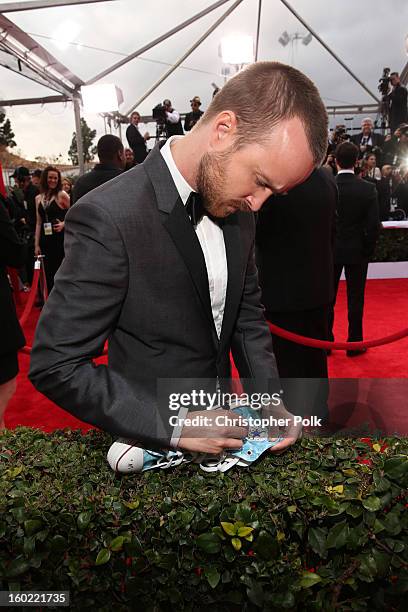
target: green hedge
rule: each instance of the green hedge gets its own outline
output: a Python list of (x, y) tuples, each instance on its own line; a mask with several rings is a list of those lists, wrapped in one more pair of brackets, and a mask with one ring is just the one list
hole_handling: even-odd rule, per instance
[(408, 261), (408, 229), (389, 229), (387, 230), (382, 230), (378, 239), (375, 251), (371, 260), (374, 262), (385, 262)]
[(408, 458), (408, 439), (390, 439), (370, 446), (366, 440), (306, 439), (280, 456), (270, 456), (249, 469), (235, 469), (223, 475), (206, 474), (196, 466), (181, 466), (171, 471), (149, 472), (142, 475), (117, 476), (110, 471), (104, 459), (111, 438), (102, 433), (57, 432), (51, 435), (23, 428), (0, 435), (0, 578), (2, 590), (71, 590), (71, 609), (167, 611), (174, 610), (297, 610), (302, 611), (359, 610), (400, 610), (408, 591), (408, 517), (407, 508)]

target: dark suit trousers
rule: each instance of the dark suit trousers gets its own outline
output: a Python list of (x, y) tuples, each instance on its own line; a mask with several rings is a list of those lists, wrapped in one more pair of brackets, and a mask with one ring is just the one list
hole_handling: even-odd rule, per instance
[[(286, 340), (272, 333), (274, 352), (284, 394), (283, 398), (288, 411), (303, 416), (308, 415), (327, 416), (328, 382), (327, 356), (325, 350), (305, 346)], [(324, 340), (328, 340), (328, 313), (330, 306), (326, 305), (321, 307), (304, 311), (290, 312), (265, 312), (268, 320), (283, 329), (311, 338)]]
[(363, 321), (364, 297), (368, 266), (368, 260), (362, 262), (351, 264), (335, 264), (334, 269), (335, 295), (335, 299), (329, 314), (329, 329), (331, 339), (334, 339), (333, 331), (334, 313), (334, 308), (341, 274), (344, 266), (346, 280), (348, 311), (348, 340), (350, 342), (363, 340)]

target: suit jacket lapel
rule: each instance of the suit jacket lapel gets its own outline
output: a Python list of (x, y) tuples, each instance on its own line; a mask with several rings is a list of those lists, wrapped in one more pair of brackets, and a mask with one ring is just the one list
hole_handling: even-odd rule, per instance
[(197, 291), (204, 310), (212, 326), (214, 326), (210, 297), (207, 271), (204, 256), (199, 241), (191, 223), (181, 199), (178, 199), (172, 211), (167, 217), (164, 222), (164, 226), (167, 230), (172, 238), (177, 249), (182, 257)]
[(170, 172), (161, 154), (157, 145), (142, 164), (151, 180), (155, 193), (159, 210), (165, 213), (163, 224), (169, 233), (189, 272), (193, 283), (197, 291), (206, 315), (213, 328), (214, 327), (209, 290), (208, 279), (204, 256), (199, 242), (171, 176)]

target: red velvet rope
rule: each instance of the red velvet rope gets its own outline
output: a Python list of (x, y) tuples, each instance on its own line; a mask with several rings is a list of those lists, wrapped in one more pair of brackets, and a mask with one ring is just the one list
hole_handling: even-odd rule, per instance
[[(370, 348), (387, 344), (400, 340), (408, 336), (408, 328), (382, 338), (367, 341), (351, 342), (332, 342), (315, 339), (303, 336), (283, 329), (269, 322), (268, 322), (271, 332), (282, 338), (286, 339), (292, 342), (306, 346), (311, 347), (329, 350), (333, 349), (342, 350), (357, 350), (365, 348)], [(33, 306), (36, 297), (40, 273), (40, 268), (34, 270), (33, 281), (29, 297), (22, 316), (20, 320), (20, 325), (23, 326), (27, 320)], [(26, 346), (21, 349), (22, 354), (30, 354), (32, 349), (30, 346)], [(103, 355), (108, 354), (105, 348)]]
[(278, 336), (301, 345), (317, 348), (324, 349), (355, 350), (383, 345), (400, 340), (408, 336), (408, 328), (382, 338), (367, 341), (351, 342), (332, 342), (314, 339), (299, 335), (281, 328), (269, 322), (269, 327), (272, 333), (276, 334)]
[(24, 326), (30, 314), (34, 304), (36, 298), (39, 280), (40, 272), (41, 272), (40, 268), (35, 268), (34, 270), (32, 283), (31, 288), (27, 302), (22, 315), (19, 321), (20, 325)]

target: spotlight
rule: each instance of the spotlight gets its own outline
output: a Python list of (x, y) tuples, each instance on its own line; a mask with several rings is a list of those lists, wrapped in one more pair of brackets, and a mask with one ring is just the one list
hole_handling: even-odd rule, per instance
[(221, 51), (222, 61), (227, 64), (237, 65), (248, 64), (254, 62), (254, 42), (252, 36), (242, 35), (233, 35), (235, 36), (230, 36), (221, 40)]

